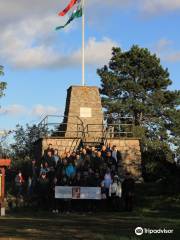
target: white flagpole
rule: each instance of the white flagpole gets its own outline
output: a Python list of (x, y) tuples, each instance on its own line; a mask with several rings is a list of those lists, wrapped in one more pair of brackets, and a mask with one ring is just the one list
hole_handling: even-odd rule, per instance
[(82, 86), (85, 86), (85, 13), (84, 0), (82, 0)]

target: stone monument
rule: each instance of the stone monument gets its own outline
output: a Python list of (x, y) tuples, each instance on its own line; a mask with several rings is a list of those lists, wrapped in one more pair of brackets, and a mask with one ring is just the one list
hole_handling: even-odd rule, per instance
[(111, 134), (107, 134), (107, 127), (105, 127), (101, 101), (98, 87), (76, 86), (71, 86), (67, 91), (67, 96), (63, 122), (59, 124), (60, 135), (58, 132), (50, 136), (45, 136), (39, 140), (36, 144), (36, 158), (39, 159), (42, 157), (44, 151), (48, 146), (51, 142), (53, 148), (58, 149), (60, 154), (62, 154), (66, 151), (74, 151), (78, 149), (80, 145), (93, 145), (94, 143), (97, 145), (116, 145), (122, 156), (122, 162), (121, 167), (124, 172), (128, 171), (138, 180), (141, 176), (141, 158), (140, 143), (140, 139), (133, 137), (129, 137), (125, 136), (117, 137), (117, 135)]
[(84, 131), (86, 134), (87, 132), (86, 137), (90, 139), (96, 136), (98, 137), (102, 137), (103, 115), (101, 101), (98, 88), (97, 87), (77, 86), (72, 86), (67, 90), (67, 94), (66, 105), (64, 115), (64, 123), (67, 124), (66, 127), (66, 132), (65, 136), (72, 136), (72, 135), (74, 131), (74, 136), (76, 136), (76, 131)]

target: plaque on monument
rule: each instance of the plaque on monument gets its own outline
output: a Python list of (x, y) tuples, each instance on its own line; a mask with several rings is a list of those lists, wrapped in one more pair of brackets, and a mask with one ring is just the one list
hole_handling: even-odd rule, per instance
[(80, 110), (80, 117), (83, 118), (88, 118), (92, 117), (92, 109), (90, 108), (85, 107), (81, 107)]

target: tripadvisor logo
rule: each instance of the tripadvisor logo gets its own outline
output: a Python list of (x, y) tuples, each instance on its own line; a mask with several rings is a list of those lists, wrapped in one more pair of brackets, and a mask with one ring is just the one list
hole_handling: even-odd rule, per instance
[(162, 229), (152, 229), (148, 228), (136, 227), (135, 230), (135, 234), (139, 236), (143, 234), (171, 234), (175, 231), (172, 229), (164, 229), (166, 228)]
[(135, 230), (135, 234), (139, 236), (143, 234), (143, 228), (141, 227), (137, 227)]

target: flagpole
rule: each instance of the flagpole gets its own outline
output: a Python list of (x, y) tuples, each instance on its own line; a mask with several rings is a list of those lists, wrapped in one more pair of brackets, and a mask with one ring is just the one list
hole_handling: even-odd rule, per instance
[(82, 0), (82, 86), (85, 86), (85, 13), (84, 0)]

